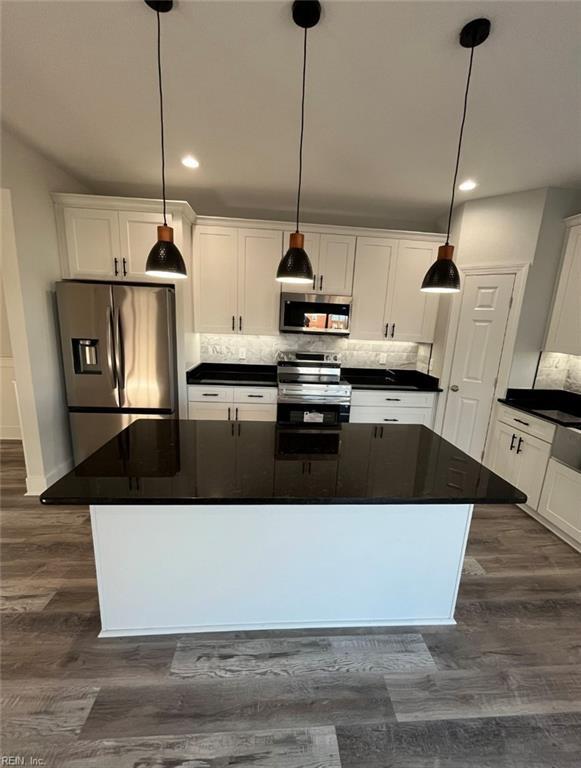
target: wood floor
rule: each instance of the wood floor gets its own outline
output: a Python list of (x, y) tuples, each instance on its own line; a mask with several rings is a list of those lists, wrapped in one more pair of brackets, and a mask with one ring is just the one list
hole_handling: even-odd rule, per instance
[(24, 497), (23, 458), (18, 442), (1, 445), (2, 705), (2, 756), (21, 756), (31, 764), (60, 768), (450, 768), (581, 768), (581, 556), (533, 520), (514, 507), (482, 507), (475, 510), (458, 607), (456, 627), (236, 633), (100, 640), (97, 598), (88, 512), (85, 508), (41, 507), (36, 499)]

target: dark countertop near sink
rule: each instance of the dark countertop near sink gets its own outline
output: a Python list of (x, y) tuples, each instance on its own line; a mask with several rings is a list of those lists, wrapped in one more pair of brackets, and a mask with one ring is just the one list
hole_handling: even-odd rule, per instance
[(523, 503), (526, 496), (497, 475), (423, 425), (382, 425), (346, 423), (339, 427), (293, 428), (265, 422), (179, 421), (143, 419), (136, 421), (44, 492), (41, 497), (43, 504), (190, 504), (400, 504)]
[[(201, 384), (208, 385), (241, 386), (276, 386), (276, 365), (261, 365), (218, 363), (202, 363), (187, 372), (187, 383), (191, 385)], [(438, 378), (414, 370), (390, 369), (341, 368), (341, 376), (356, 389), (394, 389), (414, 391), (440, 391)]]
[(561, 390), (543, 389), (508, 389), (506, 397), (498, 400), (503, 404), (529, 414), (546, 420), (561, 426), (577, 428), (581, 428), (581, 394)]

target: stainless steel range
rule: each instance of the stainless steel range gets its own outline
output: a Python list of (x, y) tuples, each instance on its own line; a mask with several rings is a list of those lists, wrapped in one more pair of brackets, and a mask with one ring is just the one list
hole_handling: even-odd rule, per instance
[(333, 425), (349, 421), (349, 415), (351, 396), (351, 385), (341, 378), (341, 365), (339, 356), (335, 353), (301, 352), (279, 352), (277, 364), (278, 401), (277, 418), (278, 423), (295, 424), (316, 424)]

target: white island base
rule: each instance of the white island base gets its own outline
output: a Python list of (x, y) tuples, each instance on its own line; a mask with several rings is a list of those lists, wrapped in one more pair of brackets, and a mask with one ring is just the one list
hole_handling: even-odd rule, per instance
[(185, 505), (92, 505), (91, 514), (102, 628), (101, 637), (218, 631), (371, 626), (452, 624), (472, 511), (472, 504), (453, 504), (431, 504)]

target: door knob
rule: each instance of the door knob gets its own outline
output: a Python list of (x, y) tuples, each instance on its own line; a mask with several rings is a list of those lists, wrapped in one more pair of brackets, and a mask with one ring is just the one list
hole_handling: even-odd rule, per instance
[(450, 390), (454, 392), (458, 392), (459, 390), (459, 386), (457, 385), (451, 385), (450, 388)]

